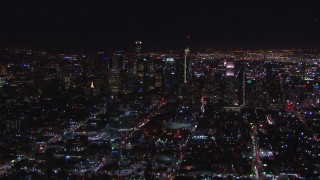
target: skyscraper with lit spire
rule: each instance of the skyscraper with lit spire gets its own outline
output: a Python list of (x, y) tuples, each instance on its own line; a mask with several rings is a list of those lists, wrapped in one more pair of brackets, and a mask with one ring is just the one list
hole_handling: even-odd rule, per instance
[(189, 46), (186, 50), (185, 48), (184, 61), (184, 83), (187, 83), (187, 62), (189, 55), (190, 51)]
[(190, 50), (189, 41), (190, 36), (188, 34), (187, 39), (188, 40), (187, 45), (188, 47), (185, 49), (184, 54), (184, 74), (183, 79), (184, 77), (184, 83), (187, 83), (188, 79), (187, 78), (187, 73), (188, 75), (187, 70), (188, 72), (190, 67), (191, 69), (189, 59)]

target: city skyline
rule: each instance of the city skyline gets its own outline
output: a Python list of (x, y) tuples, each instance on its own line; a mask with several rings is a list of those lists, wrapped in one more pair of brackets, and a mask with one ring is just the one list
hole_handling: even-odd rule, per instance
[(134, 45), (135, 53), (127, 53), (123, 51), (105, 52), (99, 51), (88, 53), (38, 51), (26, 49), (0, 49), (0, 151), (0, 177), (12, 179), (24, 178), (39, 179), (49, 179), (53, 177), (60, 179), (72, 178), (115, 179), (215, 179), (219, 178), (244, 179), (320, 179), (320, 137), (319, 133), (320, 125), (320, 60), (319, 51), (311, 50), (268, 50), (218, 51), (209, 49), (195, 53), (191, 50), (152, 53), (143, 53), (144, 49), (143, 42), (137, 40)]
[(170, 1), (150, 0), (120, 1), (26, 1), (7, 0), (0, 3), (0, 178), (9, 179), (143, 179), (147, 180), (230, 179), (320, 179), (320, 10), (320, 1), (226, 1), (200, 0)]

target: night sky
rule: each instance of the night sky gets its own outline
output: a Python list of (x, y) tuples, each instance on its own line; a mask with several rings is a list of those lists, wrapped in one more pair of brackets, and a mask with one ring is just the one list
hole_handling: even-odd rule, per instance
[(169, 1), (151, 0), (137, 0), (117, 1), (105, 0), (98, 1), (92, 0), (20, 0), (0, 0), (0, 47), (15, 47), (61, 49), (116, 49), (131, 50), (135, 40), (142, 40), (146, 50), (183, 49), (186, 44), (186, 37), (189, 33), (191, 47), (198, 48), (292, 48), (296, 47), (307, 48), (320, 47), (320, 0), (281, 1), (266, 1), (258, 0), (252, 1), (240, 0), (234, 1), (220, 0), (173, 0)]

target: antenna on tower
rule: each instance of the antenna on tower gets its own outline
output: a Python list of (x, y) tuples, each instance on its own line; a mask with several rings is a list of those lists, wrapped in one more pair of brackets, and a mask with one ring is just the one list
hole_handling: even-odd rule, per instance
[(190, 47), (190, 35), (188, 33), (187, 38), (187, 46), (189, 50)]

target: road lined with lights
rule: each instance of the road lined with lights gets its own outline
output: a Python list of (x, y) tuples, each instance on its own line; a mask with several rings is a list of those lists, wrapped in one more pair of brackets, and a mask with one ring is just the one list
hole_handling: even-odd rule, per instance
[(161, 99), (158, 104), (159, 105), (152, 106), (153, 110), (150, 112), (149, 113), (146, 118), (145, 117), (142, 123), (141, 123), (131, 130), (128, 136), (126, 136), (125, 140), (126, 140), (131, 137), (132, 137), (132, 136), (135, 132), (139, 130), (149, 122), (150, 122), (150, 118), (151, 119), (156, 115), (158, 110), (163, 106), (166, 105), (167, 101), (162, 99)]
[(261, 167), (262, 169), (262, 163), (259, 156), (259, 149), (257, 140), (256, 135), (257, 137), (257, 128), (254, 124), (251, 128), (252, 148), (253, 146), (253, 169), (257, 179), (260, 179), (262, 170)]
[(185, 149), (187, 146), (189, 142), (190, 138), (191, 138), (194, 136), (196, 128), (197, 128), (198, 122), (198, 118), (203, 118), (203, 116), (205, 112), (205, 105), (207, 102), (205, 101), (205, 97), (201, 97), (201, 115), (197, 118), (195, 119), (195, 123), (191, 130), (191, 131), (190, 135), (186, 138), (185, 142), (180, 146), (181, 148), (180, 156), (179, 157), (176, 162), (172, 163), (171, 168), (170, 166), (165, 174), (165, 177), (169, 179), (173, 179), (175, 178), (177, 174), (184, 157), (185, 157), (186, 152)]

